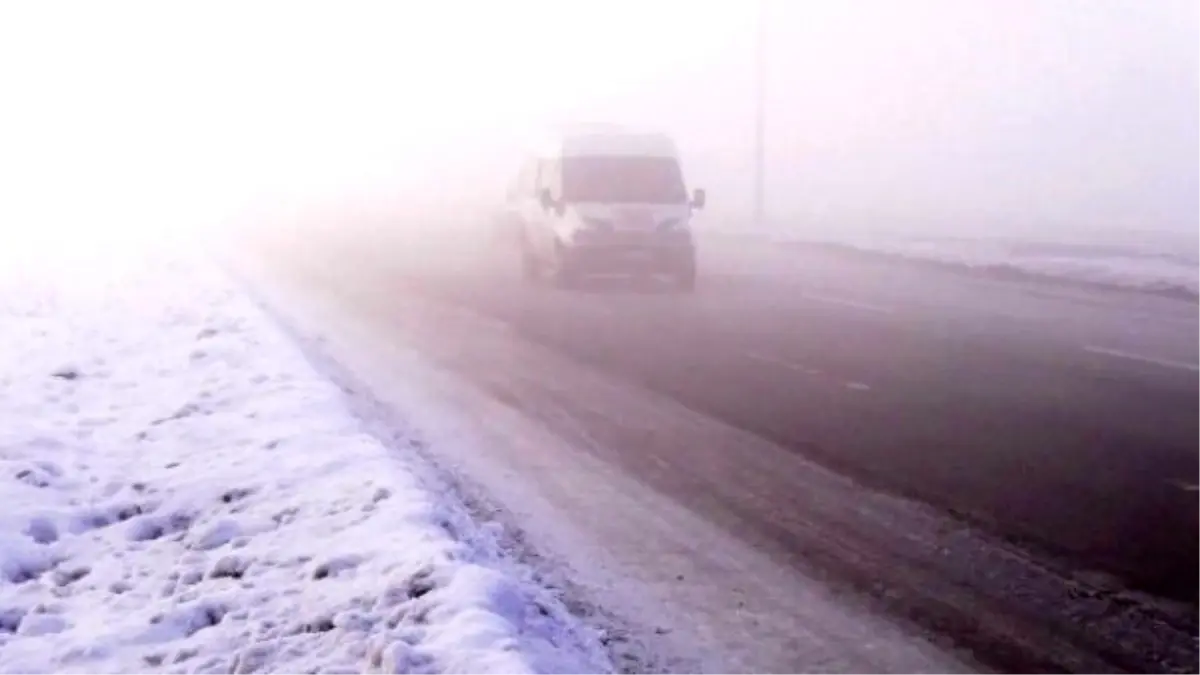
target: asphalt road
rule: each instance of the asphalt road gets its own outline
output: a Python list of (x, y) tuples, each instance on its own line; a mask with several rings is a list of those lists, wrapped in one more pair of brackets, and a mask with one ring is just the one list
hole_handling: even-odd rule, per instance
[[(308, 261), (295, 269), (324, 269), (321, 279), (375, 312), (388, 312), (388, 297), (411, 293), (437, 305), (487, 317), (527, 341), (635, 384), (878, 489), (923, 501), (1027, 550), (1031, 557), (1073, 579), (1096, 579), (1099, 571), (1140, 589), (1196, 605), (1198, 557), (1197, 481), (1200, 396), (1197, 381), (1198, 313), (1195, 303), (1143, 295), (971, 278), (952, 272), (710, 236), (701, 252), (699, 290), (683, 296), (653, 282), (603, 279), (573, 293), (528, 286), (518, 277), (516, 256), (501, 242), (465, 246), (481, 239), (454, 232), (424, 240), (398, 237), (378, 228), (301, 234)], [(780, 462), (777, 470), (754, 449), (692, 437), (686, 446), (670, 430), (614, 424), (580, 403), (572, 419), (611, 452), (609, 459), (673, 498), (806, 567), (817, 567), (879, 597), (890, 598), (889, 584), (921, 586), (926, 600), (956, 593), (990, 575), (982, 568), (951, 580), (924, 556), (907, 557), (899, 548), (867, 557), (849, 533), (844, 547), (817, 545), (794, 524), (813, 506)], [(1023, 656), (1001, 628), (971, 624), (972, 598), (950, 610), (936, 602), (903, 606), (919, 624), (945, 627), (1000, 667), (1074, 668), (1071, 663)], [(1111, 667), (1137, 670), (1159, 656), (1108, 651), (1066, 628), (1069, 616), (1055, 630), (1067, 643), (1091, 645)], [(1045, 597), (1007, 608), (1033, 622)], [(492, 383), (503, 397), (506, 378), (520, 380), (518, 369), (499, 367)], [(995, 590), (987, 602), (1017, 603)], [(565, 391), (554, 405), (568, 405), (575, 394)]]

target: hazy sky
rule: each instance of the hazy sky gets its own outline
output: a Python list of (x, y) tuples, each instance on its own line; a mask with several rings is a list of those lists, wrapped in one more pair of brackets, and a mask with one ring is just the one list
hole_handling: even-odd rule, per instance
[[(245, 204), (322, 199), (352, 189), (442, 199), (497, 197), (526, 135), (546, 123), (565, 120), (627, 121), (661, 127), (676, 134), (687, 155), (692, 182), (708, 187), (715, 212), (736, 215), (748, 206), (754, 95), (755, 2), (741, 1), (480, 2), (425, 2), (6, 3), (0, 9), (0, 175), (6, 238), (33, 222), (72, 223), (77, 232), (108, 232), (124, 223), (159, 229), (173, 209), (182, 221), (201, 222)], [(769, 181), (771, 214), (811, 226), (863, 219), (890, 228), (1151, 228), (1196, 233), (1200, 128), (1196, 2), (1165, 0), (784, 0), (767, 4)]]

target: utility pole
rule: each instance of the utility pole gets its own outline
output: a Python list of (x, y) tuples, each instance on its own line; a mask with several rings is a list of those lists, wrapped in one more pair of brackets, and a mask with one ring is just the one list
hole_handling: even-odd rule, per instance
[(765, 225), (765, 105), (766, 91), (766, 8), (767, 0), (760, 0), (756, 3), (758, 9), (756, 43), (756, 86), (754, 180), (754, 226), (762, 229)]

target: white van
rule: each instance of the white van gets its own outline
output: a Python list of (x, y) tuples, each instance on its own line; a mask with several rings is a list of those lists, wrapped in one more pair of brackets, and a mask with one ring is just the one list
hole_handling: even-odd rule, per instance
[(664, 134), (604, 128), (571, 131), (557, 136), (529, 156), (509, 191), (505, 218), (518, 236), (524, 276), (532, 282), (546, 277), (561, 286), (569, 286), (585, 275), (620, 273), (660, 273), (669, 276), (681, 290), (693, 290), (696, 277), (696, 257), (691, 225), (692, 210), (703, 208), (706, 198), (703, 189), (688, 194), (674, 141)]

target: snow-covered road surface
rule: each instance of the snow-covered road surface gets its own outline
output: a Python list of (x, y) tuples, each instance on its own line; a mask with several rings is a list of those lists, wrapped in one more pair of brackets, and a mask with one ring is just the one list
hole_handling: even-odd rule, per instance
[[(745, 245), (707, 248), (710, 284), (695, 299), (617, 287), (569, 295), (523, 285), (511, 256), (501, 249), (463, 246), (472, 239), (405, 236), (395, 224), (335, 220), (230, 248), (249, 283), (322, 368), (355, 393), (351, 398), (373, 411), (419, 411), (432, 436), (428, 457), (519, 523), (522, 535), (542, 555), (552, 555), (590, 599), (630, 622), (635, 636), (671, 669), (685, 672), (946, 672), (981, 668), (1017, 672), (1193, 671), (1195, 662), (1194, 612), (1125, 587), (1120, 580), (1007, 540), (935, 506), (873, 489), (812, 459), (857, 457), (876, 468), (894, 468), (924, 490), (947, 475), (974, 493), (1011, 497), (1009, 510), (1044, 507), (1043, 522), (1066, 515), (1056, 539), (1120, 531), (1118, 524), (1070, 520), (1078, 509), (1076, 486), (1105, 487), (1099, 461), (1112, 473), (1127, 457), (1111, 451), (1065, 445), (1060, 466), (1045, 463), (1022, 433), (996, 437), (993, 424), (1026, 419), (1043, 394), (1104, 371), (1114, 383), (1142, 381), (1184, 433), (1141, 431), (1144, 412), (1135, 396), (1114, 409), (1077, 396), (1070, 416), (1033, 439), (1058, 444), (1076, 420), (1105, 433), (1129, 429), (1168, 449), (1186, 434), (1189, 390), (1180, 372), (1097, 361), (1098, 354), (1046, 367), (1080, 333), (1119, 334), (1132, 315), (1143, 325), (1165, 322), (1141, 347), (1171, 348), (1187, 342), (1183, 321), (1195, 306), (1154, 297), (1129, 312), (1119, 298), (1098, 304), (1075, 301), (1076, 292), (1026, 296), (1020, 288), (998, 282), (956, 283), (914, 268), (902, 277), (810, 255), (799, 292), (854, 303), (814, 302), (799, 294), (796, 285), (731, 275), (790, 258), (771, 247)], [(843, 378), (813, 375), (744, 358), (748, 351)], [(1144, 503), (1146, 481), (1129, 481), (1121, 509)], [(1024, 462), (1032, 447), (1039, 470), (1018, 472), (988, 470)], [(947, 359), (946, 336), (971, 348)], [(931, 406), (963, 398), (948, 419)], [(951, 507), (977, 503), (975, 494), (958, 497)], [(1103, 492), (1092, 511), (1106, 514)]]
[(533, 582), (533, 572), (514, 561), (501, 546), (498, 526), (476, 524), (455, 496), (401, 448), (385, 447), (350, 414), (339, 389), (316, 373), (293, 344), (219, 273), (201, 264), (139, 261), (135, 264), (29, 269), (0, 278), (0, 512), (0, 672), (592, 672), (612, 669), (597, 632), (572, 617), (555, 593)]
[(776, 222), (762, 228), (747, 228), (745, 223), (720, 219), (707, 225), (711, 234), (775, 242), (783, 249), (804, 249), (818, 247), (824, 250), (899, 262), (919, 263), (972, 275), (1040, 281), (1055, 281), (1095, 288), (1131, 290), (1195, 301), (1200, 291), (1196, 241), (1194, 235), (1139, 231), (1129, 233), (1089, 232), (1085, 235), (1052, 232), (1015, 234), (999, 228), (986, 236), (968, 236), (957, 230), (946, 231), (899, 228), (910, 233), (897, 237), (894, 223), (889, 230), (860, 226), (840, 226)]
[[(416, 411), (436, 442), (428, 446), (428, 458), (458, 480), (465, 494), (476, 495), (517, 523), (530, 548), (567, 574), (581, 601), (597, 605), (622, 642), (611, 655), (627, 671), (627, 651), (671, 672), (975, 672), (972, 655), (879, 614), (860, 599), (841, 592), (782, 559), (767, 542), (739, 537), (754, 534), (747, 517), (733, 533), (654, 484), (662, 475), (690, 482), (695, 474), (658, 461), (690, 456), (700, 472), (712, 454), (734, 449), (745, 459), (738, 474), (763, 459), (777, 475), (797, 462), (734, 429), (645, 390), (530, 343), (511, 326), (450, 305), (433, 303), (398, 280), (410, 258), (400, 259), (401, 247), (380, 247), (378, 254), (349, 257), (325, 239), (299, 236), (259, 257), (240, 249), (230, 255), (249, 286), (298, 338), (311, 358), (345, 385), (382, 430), (391, 424), (387, 410)], [(792, 485), (817, 501), (864, 510), (862, 490), (845, 490), (845, 481), (824, 473), (806, 476)], [(753, 485), (727, 473), (724, 486), (704, 486), (709, 495), (728, 489), (754, 494)], [(834, 541), (843, 534), (815, 523), (820, 537)], [(638, 464), (630, 468), (611, 461), (610, 450)], [(644, 430), (639, 439), (621, 435), (622, 430)], [(648, 447), (655, 436), (671, 447)]]

